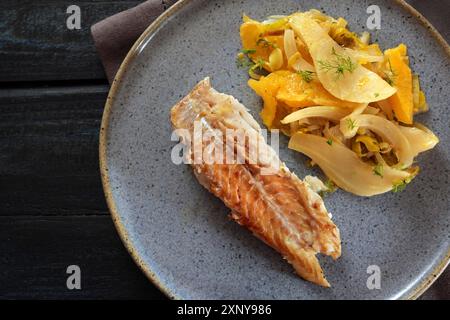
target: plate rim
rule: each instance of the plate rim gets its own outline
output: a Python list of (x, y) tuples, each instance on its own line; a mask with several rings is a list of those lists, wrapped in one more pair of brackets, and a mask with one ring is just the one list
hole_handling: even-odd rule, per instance
[[(121, 64), (111, 84), (103, 112), (99, 137), (99, 163), (102, 185), (108, 207), (115, 227), (123, 244), (137, 265), (150, 281), (162, 292), (170, 299), (174, 299), (181, 300), (182, 298), (165, 286), (147, 264), (143, 260), (129, 238), (128, 233), (122, 222), (113, 197), (109, 179), (106, 154), (107, 150), (107, 130), (109, 126), (109, 120), (114, 99), (128, 66), (140, 53), (146, 44), (165, 22), (183, 8), (190, 3), (199, 0), (179, 0), (165, 11), (149, 25), (132, 46)], [(397, 299), (402, 300), (414, 300), (419, 298), (439, 277), (450, 263), (450, 247), (447, 252), (437, 265), (427, 277), (423, 278), (419, 284), (407, 295), (403, 294)], [(450, 60), (450, 46), (436, 28), (419, 12), (404, 0), (390, 0), (394, 3), (402, 8), (412, 16), (427, 29), (444, 50)]]

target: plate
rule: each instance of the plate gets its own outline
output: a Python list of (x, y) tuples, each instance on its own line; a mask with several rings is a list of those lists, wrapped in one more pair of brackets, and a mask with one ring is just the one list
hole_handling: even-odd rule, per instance
[[(359, 0), (331, 1), (306, 0), (302, 1), (274, 1), (270, 0), (220, 1), (184, 0), (177, 3), (148, 28), (132, 48), (120, 69), (110, 91), (103, 118), (100, 139), (100, 157), (102, 178), (107, 201), (118, 232), (131, 255), (149, 278), (171, 298), (190, 299), (395, 299), (416, 298), (431, 284), (448, 263), (450, 226), (449, 211), (450, 130), (448, 106), (450, 95), (447, 86), (450, 75), (449, 47), (430, 24), (403, 1)], [(283, 14), (317, 8), (335, 17), (344, 16), (353, 30), (359, 32), (366, 30), (367, 9), (372, 3), (381, 8), (381, 29), (371, 33), (383, 48), (396, 46), (401, 41), (408, 44), (413, 70), (420, 75), (432, 110), (416, 118), (437, 133), (441, 140), (437, 148), (420, 156), (421, 173), (402, 193), (363, 198), (340, 191), (326, 198), (325, 202), (341, 232), (342, 242), (342, 257), (334, 263), (327, 257), (319, 257), (332, 288), (322, 288), (302, 280), (294, 274), (292, 267), (277, 253), (228, 218), (229, 210), (216, 198), (199, 185), (188, 166), (172, 164), (171, 151), (176, 142), (171, 140), (172, 129), (169, 120), (169, 111), (199, 80), (209, 75), (216, 90), (233, 95), (246, 105), (258, 121), (261, 101), (246, 84), (247, 74), (235, 66), (236, 54), (240, 48), (239, 29), (243, 12), (259, 20), (273, 14)], [(287, 139), (281, 139), (280, 158), (301, 177), (312, 173), (305, 163), (306, 157), (287, 149)], [(367, 285), (373, 270), (379, 270), (381, 288), (377, 289)]]

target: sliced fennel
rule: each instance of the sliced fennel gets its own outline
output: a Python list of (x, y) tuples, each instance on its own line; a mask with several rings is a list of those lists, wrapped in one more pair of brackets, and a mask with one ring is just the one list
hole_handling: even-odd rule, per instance
[(356, 134), (358, 130), (358, 125), (355, 120), (355, 117), (363, 113), (366, 108), (367, 108), (367, 104), (361, 104), (361, 105), (354, 109), (350, 114), (345, 117), (341, 118), (340, 123), (340, 129), (345, 138), (351, 138), (356, 135)]
[(298, 110), (290, 114), (283, 119), (280, 123), (286, 124), (301, 120), (306, 118), (315, 117), (319, 117), (327, 119), (333, 121), (338, 122), (342, 118), (349, 114), (351, 110), (338, 107), (328, 106), (316, 106), (314, 107), (310, 107)]
[(298, 52), (295, 40), (295, 34), (293, 30), (289, 29), (286, 29), (284, 33), (284, 48), (287, 60), (288, 59), (289, 60), (294, 54), (298, 53)]
[(390, 121), (376, 115), (364, 114), (360, 114), (351, 118), (356, 128), (363, 128), (368, 129), (380, 136), (383, 140), (388, 142), (396, 152), (399, 163), (402, 168), (412, 165), (415, 154), (408, 139), (405, 136), (400, 129), (399, 126)]
[[(359, 103), (368, 103), (386, 99), (396, 93), (396, 89), (391, 86), (377, 74), (360, 65), (357, 60), (349, 55), (347, 50), (338, 45), (318, 23), (304, 14), (295, 14), (290, 19), (290, 25), (294, 31), (303, 41), (307, 45), (315, 66), (318, 77), (325, 88), (336, 97), (342, 100)], [(339, 59), (343, 59), (342, 61), (343, 69), (339, 69)], [(330, 68), (324, 68), (325, 63), (329, 64)], [(330, 70), (334, 65), (336, 68), (335, 72)]]
[(374, 174), (374, 167), (364, 162), (353, 152), (346, 147), (340, 144), (334, 144), (330, 146), (325, 138), (314, 135), (300, 133), (296, 133), (291, 138), (289, 142), (289, 148), (300, 152), (312, 159), (336, 185), (345, 190), (360, 196), (371, 196), (384, 193), (390, 191), (397, 182), (410, 178), (411, 174), (405, 171), (395, 169), (388, 166), (383, 166), (383, 177)]
[(438, 137), (426, 127), (417, 123), (415, 127), (407, 127), (399, 125), (398, 126), (400, 130), (410, 143), (412, 153), (414, 157), (423, 152), (433, 149), (439, 141)]

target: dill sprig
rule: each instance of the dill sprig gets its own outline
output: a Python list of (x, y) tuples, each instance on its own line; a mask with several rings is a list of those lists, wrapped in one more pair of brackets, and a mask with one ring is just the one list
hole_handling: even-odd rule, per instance
[(335, 56), (335, 60), (331, 61), (318, 61), (318, 63), (321, 69), (326, 70), (326, 72), (334, 70), (338, 77), (338, 78), (342, 76), (343, 76), (346, 71), (350, 73), (352, 73), (357, 67), (357, 66), (352, 60), (349, 56), (344, 56), (340, 54), (337, 53), (334, 47), (332, 49), (332, 55)]
[(305, 82), (309, 83), (313, 80), (313, 76), (315, 72), (311, 71), (303, 70), (299, 70), (301, 71), (297, 71), (297, 74), (299, 74)]
[(328, 179), (325, 183), (326, 188), (327, 186), (328, 192), (333, 192), (337, 190), (337, 186), (335, 185), (333, 181), (329, 180)]
[(276, 49), (277, 47), (277, 45), (276, 44), (269, 41), (263, 38), (261, 38), (257, 40), (256, 45), (259, 46), (262, 44), (263, 48), (267, 48), (272, 47), (270, 48)]
[(334, 192), (337, 190), (337, 186), (334, 183), (334, 182), (328, 179), (324, 184), (327, 189), (325, 190), (320, 191), (319, 194), (321, 197), (325, 197), (325, 196)]
[(395, 193), (401, 192), (406, 188), (407, 182), (408, 181), (402, 180), (401, 182), (395, 183), (393, 185), (392, 191)]
[(262, 58), (259, 58), (252, 68), (254, 70), (258, 69), (261, 70), (263, 69), (265, 62)]
[(256, 50), (254, 49), (242, 49), (238, 54), (236, 60), (236, 64), (238, 68), (252, 68), (256, 65), (255, 64), (252, 60), (249, 55), (252, 54), (256, 53)]
[[(262, 59), (260, 58), (249, 68), (248, 73), (252, 79), (259, 79), (261, 76), (261, 72), (263, 69), (266, 62)], [(258, 71), (258, 72), (255, 71), (259, 70)]]
[(389, 85), (394, 86), (397, 75), (393, 69), (392, 66), (390, 59), (388, 59), (389, 70), (386, 72), (384, 72), (384, 79)]
[(236, 60), (236, 64), (238, 68), (242, 68), (247, 69), (247, 71), (250, 77), (254, 79), (258, 79), (262, 76), (261, 72), (264, 68), (264, 66), (266, 63), (263, 59), (259, 58), (257, 59), (255, 63), (250, 56), (252, 54), (256, 53), (256, 49), (242, 49), (238, 54)]
[(382, 164), (376, 164), (378, 165), (374, 166), (373, 171), (374, 174), (381, 177), (382, 179), (383, 177), (384, 168)]
[(249, 55), (242, 53), (244, 52), (240, 52), (237, 56), (236, 61), (236, 66), (239, 68), (247, 68), (251, 67), (254, 63), (253, 62), (248, 56)]
[(252, 54), (256, 53), (256, 49), (243, 49), (240, 51), (244, 54), (248, 54), (246, 55), (251, 54)]
[(395, 193), (403, 191), (410, 182), (416, 177), (419, 172), (419, 167), (409, 167), (411, 168), (404, 169), (404, 170), (409, 172), (410, 174), (411, 175), (402, 180), (393, 184), (393, 186), (392, 191)]
[(356, 120), (354, 120), (350, 118), (349, 118), (346, 120), (347, 124), (349, 130), (353, 130), (355, 129), (357, 125), (356, 124)]

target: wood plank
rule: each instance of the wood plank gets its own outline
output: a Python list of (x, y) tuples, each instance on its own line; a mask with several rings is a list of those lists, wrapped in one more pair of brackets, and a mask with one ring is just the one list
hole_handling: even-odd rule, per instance
[[(31, 299), (35, 298), (44, 299), (74, 299), (78, 298), (91, 299), (165, 299), (164, 295), (153, 285), (147, 279), (134, 263), (123, 246), (109, 217), (105, 216), (97, 217), (0, 217), (0, 299)], [(81, 290), (68, 290), (66, 286), (67, 275), (66, 270), (68, 265), (78, 265), (81, 269)]]
[[(0, 287), (0, 299), (140, 299), (165, 299), (164, 295), (157, 290), (145, 277), (131, 259), (120, 241), (109, 217), (103, 216), (85, 217), (30, 217), (0, 217)], [(450, 272), (447, 271), (436, 283), (430, 291), (424, 295), (422, 299), (441, 299), (448, 298)], [(65, 283), (67, 276), (65, 272), (68, 265), (74, 264), (80, 266), (82, 275), (81, 290), (67, 290)]]
[(2, 188), (0, 195), (0, 215), (67, 215), (108, 214), (100, 181), (98, 158), (98, 137), (102, 113), (108, 90), (108, 86), (77, 86), (52, 88), (0, 90), (0, 184)]
[[(119, 1), (83, 0), (74, 2), (70, 0), (51, 0), (29, 1), (5, 0), (0, 2), (0, 82), (17, 81), (88, 79), (105, 79), (103, 68), (96, 52), (90, 32), (90, 25), (111, 15), (139, 4), (142, 1)], [(66, 20), (69, 15), (66, 13), (67, 7), (73, 4), (79, 5), (81, 12), (81, 30), (69, 30), (66, 25)]]

